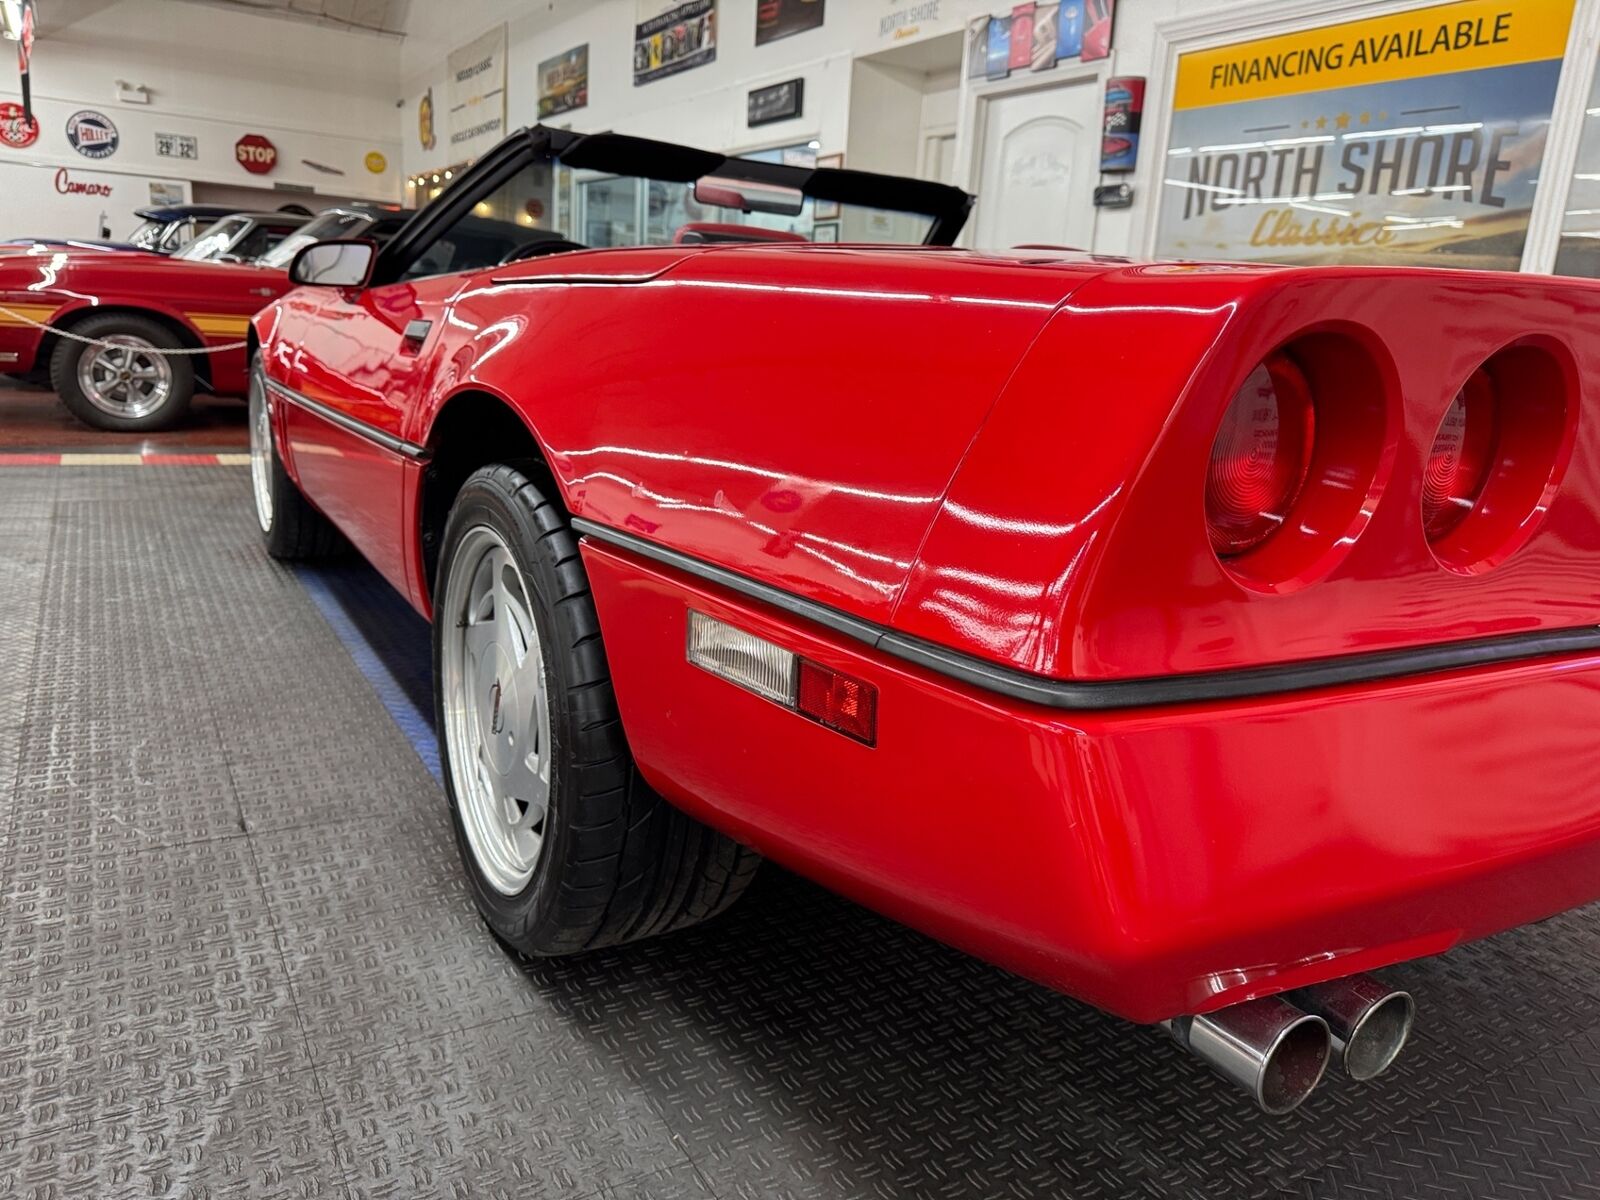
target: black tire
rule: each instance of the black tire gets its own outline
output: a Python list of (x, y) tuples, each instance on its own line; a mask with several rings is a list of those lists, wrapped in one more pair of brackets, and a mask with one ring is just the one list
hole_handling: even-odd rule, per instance
[[(492, 932), (515, 950), (537, 957), (573, 954), (685, 928), (720, 914), (744, 892), (760, 863), (759, 855), (673, 808), (640, 778), (624, 736), (593, 602), (574, 536), (563, 515), (516, 466), (496, 464), (471, 475), (454, 501), (444, 536), (434, 600), (434, 658), (436, 713), (441, 759), (457, 841), (475, 901)], [(489, 883), (476, 859), (461, 813), (445, 719), (444, 640), (451, 630), (451, 597), (443, 594), (464, 535), (481, 525), (499, 535), (523, 575), (539, 636), (549, 700), (552, 770), (543, 843), (526, 888), (508, 897)]]
[(349, 545), (330, 521), (309, 503), (284, 468), (273, 436), (265, 377), (258, 355), (251, 366), (248, 402), (251, 445), (251, 486), (256, 517), (267, 554), (281, 561), (304, 561), (342, 556)]
[[(72, 414), (88, 426), (111, 431), (140, 432), (165, 429), (179, 422), (187, 412), (195, 389), (195, 367), (192, 355), (167, 356), (165, 360), (171, 372), (170, 390), (164, 402), (156, 410), (134, 417), (121, 416), (96, 405), (85, 393), (78, 378), (80, 361), (95, 349), (73, 338), (60, 336), (50, 359), (49, 384)], [(154, 319), (137, 315), (113, 313), (88, 317), (70, 326), (71, 333), (84, 338), (134, 337), (157, 349), (183, 349), (182, 342), (171, 329)]]

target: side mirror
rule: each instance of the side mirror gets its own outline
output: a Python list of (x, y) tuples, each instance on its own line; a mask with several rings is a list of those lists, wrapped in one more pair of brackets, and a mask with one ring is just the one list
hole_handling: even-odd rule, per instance
[(291, 282), (298, 285), (321, 286), (344, 288), (363, 288), (369, 281), (377, 253), (376, 244), (368, 240), (351, 239), (316, 242), (300, 250), (291, 261), (288, 274)]

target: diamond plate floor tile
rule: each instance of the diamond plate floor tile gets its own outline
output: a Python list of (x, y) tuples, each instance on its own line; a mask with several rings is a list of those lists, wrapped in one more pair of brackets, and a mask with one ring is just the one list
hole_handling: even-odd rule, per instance
[(170, 1198), (174, 1200), (341, 1200), (346, 1194), (332, 1129), (323, 1104), (308, 1076), (300, 1075), (216, 1088), (184, 1099), (157, 1093), (146, 1098), (137, 1110), (33, 1130), (0, 1127), (0, 1192), (10, 1200)]
[(1356, 1197), (1408, 1198), (1469, 1196), (1564, 1199), (1600, 1197), (1600, 1177), (1594, 1166), (1600, 1155), (1600, 1085), (1593, 1066), (1600, 1058), (1600, 1035), (1592, 1030), (1565, 1039), (1517, 1067), (1471, 1088), (1436, 1096), (1433, 1104), (1400, 1122), (1390, 1133), (1302, 1182), (1300, 1192), (1309, 1199)]
[(493, 939), (474, 912), (459, 904), (425, 904), (348, 916), (336, 898), (325, 905), (278, 916), (290, 979), (311, 1053), (319, 1063), (351, 1061), (412, 1038), (437, 1035), (539, 1010), (542, 1002), (512, 959)]
[(40, 848), (19, 842), (14, 848), (6, 880), (9, 896), (0, 966), (0, 1126), (34, 1131), (94, 1120), (267, 1077), (305, 1071), (311, 1066), (249, 848), (242, 837), (170, 849), (120, 851), (100, 845)]
[[(1600, 1164), (1600, 905), (1388, 973), (1418, 995), (1419, 1031), (1395, 1070), (1370, 1086), (1332, 1078), (1300, 1114), (1272, 1121), (1168, 1042), (990, 968), (773, 869), (739, 908), (703, 930), (573, 960), (517, 962), (487, 935), (464, 890), (441, 792), (296, 577), (260, 553), (243, 470), (27, 471), (0, 473), (0, 703), (0, 836), (0, 1196), (131, 1196), (500, 1196), (990, 1200), (1116, 1197), (1591, 1197)], [(426, 647), (412, 629), (379, 647), (414, 692), (426, 677)], [(357, 605), (384, 585), (352, 566), (339, 575), (341, 595)]]
[(362, 818), (300, 825), (289, 829), (260, 831), (251, 835), (266, 890), (278, 919), (297, 929), (307, 922), (345, 924), (419, 905), (455, 906), (465, 913), (474, 913), (444, 798), (430, 783), (428, 793), (407, 804), (399, 793), (377, 803), (369, 796), (351, 797), (350, 806), (371, 809)]
[(419, 1196), (459, 1195), (490, 1200), (529, 1200), (590, 1195), (698, 1195), (683, 1189), (682, 1173), (663, 1182), (660, 1192), (640, 1192), (641, 1164), (688, 1166), (659, 1115), (618, 1070), (561, 1020), (529, 1016), (434, 1038), (411, 1041), (330, 1073), (331, 1107), (354, 1195), (403, 1200)]

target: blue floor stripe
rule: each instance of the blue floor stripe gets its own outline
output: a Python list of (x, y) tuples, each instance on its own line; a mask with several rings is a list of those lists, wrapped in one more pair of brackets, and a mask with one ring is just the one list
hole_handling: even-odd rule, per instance
[(384, 706), (436, 780), (442, 777), (432, 717), (431, 635), (428, 624), (370, 567), (363, 565), (297, 566), (294, 572)]

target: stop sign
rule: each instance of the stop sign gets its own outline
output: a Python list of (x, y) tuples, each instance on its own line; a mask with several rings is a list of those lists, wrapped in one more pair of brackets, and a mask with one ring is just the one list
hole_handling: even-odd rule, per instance
[(243, 168), (252, 173), (263, 175), (272, 171), (277, 161), (277, 150), (273, 143), (264, 136), (256, 134), (247, 134), (240, 138), (235, 147), (236, 159)]

